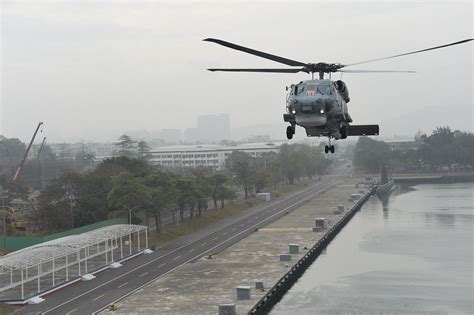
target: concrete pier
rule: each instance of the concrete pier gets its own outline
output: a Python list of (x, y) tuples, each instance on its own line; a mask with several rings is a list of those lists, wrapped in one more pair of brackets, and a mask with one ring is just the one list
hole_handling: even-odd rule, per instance
[[(185, 265), (171, 273), (158, 279), (149, 285), (119, 302), (116, 313), (121, 314), (137, 313), (148, 314), (160, 309), (160, 314), (219, 314), (219, 305), (224, 301), (235, 305), (237, 314), (246, 314), (269, 290), (252, 290), (250, 300), (238, 300), (236, 294), (236, 287), (243, 285), (252, 286), (258, 281), (265, 283), (268, 288), (272, 287), (281, 277), (291, 269), (293, 264), (309, 252), (314, 244), (324, 236), (325, 232), (312, 232), (316, 218), (326, 218), (329, 230), (340, 219), (342, 215), (334, 215), (334, 208), (340, 205), (350, 209), (355, 203), (347, 201), (352, 194), (360, 190), (355, 188), (355, 184), (361, 181), (360, 177), (340, 181), (337, 186), (317, 196), (302, 206), (276, 221), (260, 229), (239, 242), (219, 253), (214, 253), (212, 260), (203, 258)], [(289, 244), (299, 244), (299, 254), (292, 254), (292, 262), (279, 261), (279, 255), (289, 251)]]

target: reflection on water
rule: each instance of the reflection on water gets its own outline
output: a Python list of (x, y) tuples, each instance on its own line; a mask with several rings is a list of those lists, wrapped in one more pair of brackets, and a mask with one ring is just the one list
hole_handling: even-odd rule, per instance
[(388, 313), (407, 314), (432, 313), (445, 314), (474, 314), (473, 269), (474, 245), (474, 183), (463, 183), (461, 184), (419, 185), (406, 192), (392, 195), (384, 205), (377, 198), (371, 198), (329, 246), (326, 255), (319, 257), (277, 306), (273, 309), (272, 314), (330, 314), (353, 313), (384, 314)]

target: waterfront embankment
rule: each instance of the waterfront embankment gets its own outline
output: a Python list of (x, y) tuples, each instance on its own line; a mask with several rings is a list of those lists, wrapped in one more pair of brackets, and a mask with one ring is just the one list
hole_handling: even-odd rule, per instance
[[(184, 265), (173, 272), (165, 275), (133, 294), (118, 303), (117, 313), (124, 314), (134, 313), (187, 314), (217, 314), (219, 304), (229, 303), (236, 304), (237, 314), (246, 314), (268, 291), (300, 258), (307, 254), (308, 250), (324, 236), (327, 231), (313, 232), (312, 228), (316, 218), (323, 217), (327, 219), (329, 229), (346, 214), (334, 214), (334, 207), (343, 206), (346, 211), (355, 204), (348, 198), (354, 193), (358, 193), (362, 188), (356, 188), (356, 184), (362, 181), (362, 178), (349, 178), (338, 181), (336, 185), (325, 192), (316, 196), (299, 208), (294, 210), (278, 220), (256, 231), (244, 239), (219, 253), (215, 253), (210, 257), (204, 257)], [(251, 298), (247, 300), (237, 300), (236, 287), (242, 285), (251, 286)], [(279, 255), (287, 253), (289, 244), (298, 244), (300, 249), (299, 254), (293, 254), (290, 261), (280, 261)], [(264, 290), (255, 290), (255, 282), (263, 282)]]

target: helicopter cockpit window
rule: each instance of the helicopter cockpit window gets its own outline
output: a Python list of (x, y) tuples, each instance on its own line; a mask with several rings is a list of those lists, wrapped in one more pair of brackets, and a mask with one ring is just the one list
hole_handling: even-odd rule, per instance
[(303, 93), (304, 91), (305, 93), (305, 86), (303, 85), (296, 85), (295, 88), (295, 95), (299, 95)]
[(311, 96), (312, 96), (316, 94), (317, 86), (316, 84), (308, 84), (307, 87), (306, 91), (306, 95)]
[(332, 92), (331, 86), (328, 84), (322, 83), (317, 86), (317, 92), (318, 94), (327, 95), (331, 95), (331, 90)]

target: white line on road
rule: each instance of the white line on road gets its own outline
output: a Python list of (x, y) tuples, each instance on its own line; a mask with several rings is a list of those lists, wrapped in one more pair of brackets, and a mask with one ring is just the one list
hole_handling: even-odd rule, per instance
[(176, 260), (180, 258), (182, 256), (179, 255), (174, 258), (174, 260)]
[(143, 272), (145, 273), (140, 274), (140, 277), (142, 277), (146, 275), (147, 274), (149, 273), (147, 272)]
[[(286, 211), (292, 207), (297, 205), (301, 200), (297, 200), (296, 202), (289, 206), (256, 223), (252, 226), (221, 242), (208, 250), (206, 251), (208, 252), (233, 239), (243, 234), (265, 222), (270, 220), (274, 217), (279, 215)], [(195, 259), (201, 255), (198, 255), (188, 260), (155, 278), (127, 293), (111, 303), (115, 303), (127, 297), (136, 292), (150, 283), (154, 281), (158, 278), (162, 277), (170, 273), (176, 269)], [(333, 184), (330, 182), (322, 186), (329, 186), (327, 187), (322, 187), (317, 191), (312, 194), (318, 194), (332, 186), (329, 184)], [(92, 314), (96, 314), (108, 307), (109, 303)]]
[(105, 295), (103, 294), (93, 299), (93, 301), (95, 301), (103, 297)]
[(189, 250), (188, 253), (192, 253), (195, 249), (193, 248)]
[(129, 283), (127, 282), (126, 282), (122, 284), (117, 287), (120, 288), (126, 285), (127, 284)]
[(213, 241), (217, 239), (218, 238), (216, 237), (211, 240)]
[(71, 314), (79, 309), (76, 309), (78, 308), (74, 309), (66, 313), (66, 315), (67, 315)]
[[(187, 243), (163, 255), (159, 256), (136, 267), (112, 279), (100, 284), (95, 287), (72, 298), (49, 309), (43, 312), (43, 315), (57, 309), (107, 285), (137, 270), (145, 267), (165, 257), (169, 256), (192, 243), (197, 242), (216, 232), (214, 231), (203, 236), (199, 239), (194, 239), (191, 243)], [(313, 195), (319, 194), (323, 191), (335, 186), (336, 180), (331, 180), (323, 184), (319, 183), (282, 199), (281, 202), (288, 202), (289, 200), (309, 192)], [(117, 301), (122, 299), (137, 291), (149, 283), (173, 271), (177, 268), (194, 259), (199, 256), (196, 256), (186, 262), (175, 267), (163, 274), (151, 280), (145, 284), (120, 297)], [(255, 224), (252, 228), (274, 217), (273, 215)], [(246, 231), (242, 231), (229, 239), (225, 240), (221, 243), (225, 243)], [(99, 310), (93, 313), (95, 314), (108, 307), (111, 303), (108, 303)], [(270, 208), (274, 208), (276, 204), (271, 204), (267, 208), (263, 208), (262, 212)], [(217, 244), (213, 249), (221, 245)], [(237, 229), (233, 226), (232, 231)], [(297, 200), (293, 205), (298, 204)], [(281, 213), (280, 211), (274, 215)], [(312, 190), (319, 189), (316, 191)]]
[(224, 232), (223, 235), (227, 235), (228, 233), (229, 232)]
[(205, 242), (200, 245), (203, 246), (204, 246), (208, 243), (206, 242)]
[(163, 263), (159, 265), (158, 268), (160, 268), (166, 265), (166, 263)]

